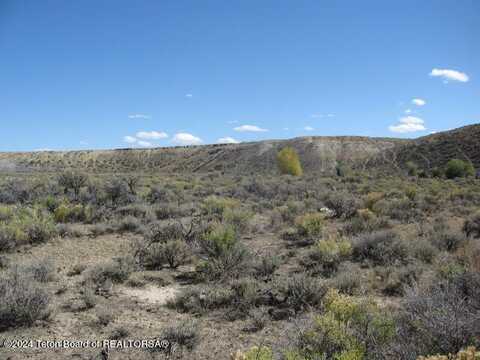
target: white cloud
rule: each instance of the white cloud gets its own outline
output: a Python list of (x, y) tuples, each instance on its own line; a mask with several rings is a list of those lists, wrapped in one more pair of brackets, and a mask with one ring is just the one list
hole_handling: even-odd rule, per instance
[(417, 106), (424, 106), (426, 103), (426, 101), (422, 99), (418, 98), (414, 98), (413, 100), (412, 98), (412, 103)]
[(439, 77), (443, 78), (445, 82), (449, 82), (447, 81), (450, 80), (462, 82), (468, 82), (469, 78), (467, 74), (455, 70), (447, 69), (439, 69), (435, 68), (431, 71), (430, 76), (435, 77)]
[(410, 109), (406, 109), (405, 112), (407, 114), (411, 114), (412, 112), (412, 110)]
[(217, 141), (217, 143), (224, 144), (237, 144), (241, 141), (239, 141), (231, 137), (222, 137), (224, 138), (219, 138)]
[(187, 98), (192, 98), (193, 96), (194, 95), (189, 93), (184, 96)]
[(392, 132), (399, 133), (408, 133), (412, 132), (423, 131), (427, 129), (424, 125), (424, 120), (421, 119), (417, 117), (411, 116), (405, 116), (407, 117), (400, 118), (399, 123), (395, 125), (389, 126), (389, 130)]
[(138, 144), (139, 146), (146, 147), (152, 147), (155, 146), (151, 143), (146, 141), (140, 140), (139, 139)]
[(175, 134), (172, 140), (172, 142), (173, 142), (180, 145), (198, 145), (202, 143), (203, 142), (200, 138), (188, 133), (178, 133), (176, 134)]
[(243, 126), (235, 127), (234, 129), (235, 131), (240, 132), (265, 132), (269, 130), (265, 129), (264, 129), (254, 125), (241, 125)]
[(124, 142), (131, 144), (136, 143), (137, 141), (137, 139), (135, 137), (131, 136), (126, 136), (122, 139), (124, 139)]
[(137, 132), (136, 137), (142, 139), (155, 140), (167, 138), (168, 136), (169, 135), (164, 132), (150, 131), (139, 131), (141, 132)]
[(306, 131), (312, 131), (315, 129), (313, 127), (309, 126), (305, 126), (304, 129)]
[(140, 114), (132, 114), (128, 116), (129, 118), (134, 119), (150, 119), (151, 117), (150, 115)]

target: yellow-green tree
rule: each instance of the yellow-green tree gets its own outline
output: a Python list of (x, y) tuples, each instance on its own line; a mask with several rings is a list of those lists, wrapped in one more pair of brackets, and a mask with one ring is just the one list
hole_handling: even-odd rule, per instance
[(287, 174), (295, 176), (301, 176), (303, 173), (302, 167), (299, 158), (298, 154), (294, 148), (288, 146), (284, 148), (278, 153), (277, 157), (277, 161), (279, 169), (282, 174)]

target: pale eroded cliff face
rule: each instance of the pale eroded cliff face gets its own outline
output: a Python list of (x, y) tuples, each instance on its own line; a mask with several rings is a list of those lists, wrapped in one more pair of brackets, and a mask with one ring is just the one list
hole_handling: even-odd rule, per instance
[(0, 171), (53, 171), (65, 168), (72, 168), (83, 169), (90, 172), (135, 171), (147, 171), (185, 173), (198, 172), (221, 171), (233, 174), (244, 174), (272, 172), (276, 172), (276, 154), (283, 146), (292, 146), (298, 151), (305, 171), (328, 173), (335, 171), (337, 164), (342, 163), (353, 166), (364, 166), (368, 161), (396, 144), (403, 143), (401, 140), (391, 139), (359, 137), (305, 137), (288, 140), (275, 140), (237, 144), (145, 149), (130, 149), (60, 152), (0, 153)]

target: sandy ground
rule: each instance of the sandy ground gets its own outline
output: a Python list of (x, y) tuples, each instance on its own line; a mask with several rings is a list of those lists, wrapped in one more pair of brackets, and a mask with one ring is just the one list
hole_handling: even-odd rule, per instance
[[(17, 263), (48, 258), (54, 262), (56, 271), (55, 280), (44, 285), (50, 294), (53, 312), (48, 321), (38, 321), (33, 327), (17, 329), (4, 333), (0, 337), (8, 339), (39, 340), (67, 339), (72, 340), (102, 340), (110, 338), (115, 329), (122, 328), (128, 331), (127, 339), (151, 339), (157, 337), (165, 327), (183, 320), (191, 319), (191, 315), (178, 313), (165, 307), (166, 302), (174, 297), (185, 285), (174, 282), (171, 270), (159, 272), (147, 272), (143, 275), (148, 281), (144, 287), (136, 288), (115, 284), (109, 297), (97, 296), (98, 304), (92, 309), (82, 309), (79, 291), (82, 281), (82, 275), (71, 276), (67, 275), (75, 265), (82, 264), (89, 267), (129, 253), (133, 235), (120, 236), (116, 235), (107, 235), (94, 238), (87, 237), (59, 239), (34, 247), (24, 248), (15, 253), (9, 254), (8, 258), (11, 263)], [(200, 341), (193, 353), (177, 353), (177, 358), (194, 359), (230, 359), (232, 354), (238, 349), (242, 350), (258, 344), (260, 338), (264, 339), (262, 344), (269, 345), (276, 343), (281, 336), (284, 328), (281, 322), (272, 322), (264, 329), (257, 333), (248, 333), (241, 330), (248, 325), (247, 321), (228, 322), (221, 312), (214, 312), (196, 319), (200, 329)], [(53, 360), (60, 359), (99, 359), (100, 350), (96, 349), (12, 349), (0, 349), (0, 359), (18, 360), (23, 359)], [(279, 239), (272, 234), (264, 234), (243, 239), (249, 247), (260, 253), (276, 253), (280, 248)], [(109, 359), (161, 359), (163, 355), (150, 353), (142, 350), (112, 350)], [(106, 310), (111, 312), (114, 318), (112, 322), (106, 326), (98, 324), (98, 314)]]

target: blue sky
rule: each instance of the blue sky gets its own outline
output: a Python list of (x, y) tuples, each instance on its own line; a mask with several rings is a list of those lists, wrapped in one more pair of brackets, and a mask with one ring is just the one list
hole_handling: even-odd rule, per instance
[(192, 0), (81, 0), (0, 0), (0, 151), (168, 146), (178, 144), (214, 143), (220, 141), (245, 141), (313, 135), (354, 135), (415, 137), (480, 121), (480, 0), (310, 0), (234, 0), (230, 1)]

